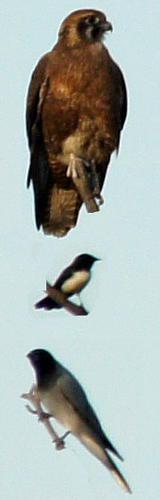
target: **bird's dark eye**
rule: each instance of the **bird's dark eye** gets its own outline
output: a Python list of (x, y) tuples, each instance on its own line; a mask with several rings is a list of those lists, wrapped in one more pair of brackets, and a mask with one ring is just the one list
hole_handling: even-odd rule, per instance
[(100, 23), (100, 21), (99, 17), (95, 17), (94, 20), (94, 24), (96, 25)]
[(90, 23), (90, 17), (88, 17), (84, 19), (84, 21), (85, 25), (89, 25)]
[(99, 23), (99, 18), (94, 16), (89, 16), (85, 18), (84, 21), (86, 25), (93, 25)]
[(78, 29), (82, 37), (89, 42), (92, 42), (101, 38), (102, 34), (101, 25), (102, 22), (99, 16), (92, 15), (88, 15), (88, 16), (82, 19), (79, 24)]

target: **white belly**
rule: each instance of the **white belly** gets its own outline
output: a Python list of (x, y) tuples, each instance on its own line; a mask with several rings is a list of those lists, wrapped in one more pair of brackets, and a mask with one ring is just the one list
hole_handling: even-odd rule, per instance
[(82, 270), (83, 271), (79, 271), (75, 272), (73, 276), (66, 280), (64, 284), (62, 285), (61, 289), (64, 293), (68, 294), (72, 294), (79, 293), (86, 285), (89, 281), (90, 277), (90, 275), (88, 271)]
[(56, 386), (55, 387), (45, 392), (41, 391), (39, 393), (40, 399), (48, 413), (52, 414), (55, 419), (64, 427), (69, 430), (74, 434), (78, 434), (79, 430), (83, 425), (79, 416), (70, 403), (66, 399)]

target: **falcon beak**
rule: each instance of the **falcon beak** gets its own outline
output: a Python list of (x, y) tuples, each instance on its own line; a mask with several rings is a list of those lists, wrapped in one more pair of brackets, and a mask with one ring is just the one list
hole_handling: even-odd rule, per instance
[(113, 29), (112, 24), (108, 21), (105, 22), (101, 24), (101, 28), (103, 32), (111, 31), (112, 33)]

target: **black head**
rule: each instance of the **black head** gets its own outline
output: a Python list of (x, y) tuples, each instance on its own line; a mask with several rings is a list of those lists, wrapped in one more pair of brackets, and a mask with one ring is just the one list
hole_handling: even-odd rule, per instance
[(91, 9), (81, 9), (83, 10), (78, 10), (71, 13), (63, 22), (59, 33), (60, 37), (64, 35), (71, 39), (72, 37), (73, 42), (79, 40), (84, 40), (91, 43), (102, 40), (104, 34), (108, 31), (112, 31), (112, 27), (111, 23), (107, 20), (105, 15), (101, 12), (97, 10)]
[(48, 378), (55, 373), (57, 363), (51, 354), (47, 351), (43, 349), (35, 349), (27, 354), (27, 356), (36, 372), (36, 376), (38, 385), (44, 385), (42, 384), (49, 379)]
[(89, 254), (82, 254), (78, 256), (74, 259), (73, 264), (75, 269), (79, 270), (84, 269), (89, 270), (95, 262), (100, 260), (100, 259), (93, 256)]

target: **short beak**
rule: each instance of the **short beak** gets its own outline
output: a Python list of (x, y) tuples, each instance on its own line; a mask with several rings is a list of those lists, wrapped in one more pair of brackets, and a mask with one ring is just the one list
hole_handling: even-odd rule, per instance
[(101, 27), (102, 31), (106, 32), (109, 31), (113, 31), (113, 29), (112, 25), (109, 21), (105, 21), (107, 22), (101, 24)]

